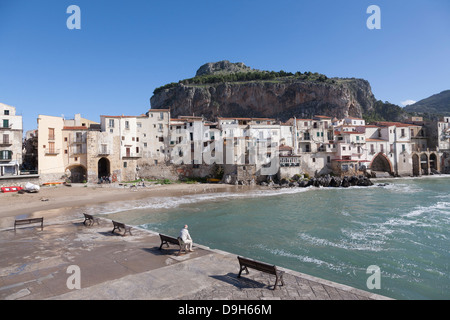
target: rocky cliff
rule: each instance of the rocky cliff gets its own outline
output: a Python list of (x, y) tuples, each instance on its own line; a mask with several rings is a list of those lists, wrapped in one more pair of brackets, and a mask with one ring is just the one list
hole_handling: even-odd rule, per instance
[[(203, 65), (197, 72), (196, 77), (168, 85), (157, 89), (150, 100), (152, 109), (170, 108), (172, 118), (181, 115), (202, 115), (213, 121), (216, 116), (229, 117), (264, 117), (277, 118), (284, 121), (291, 117), (304, 118), (319, 115), (335, 116), (341, 118), (345, 116), (362, 117), (365, 112), (370, 112), (376, 100), (373, 95), (368, 81), (361, 79), (348, 79), (334, 78), (330, 79), (322, 75), (307, 73), (286, 73), (281, 71), (270, 78), (263, 75), (262, 79), (257, 79), (247, 80), (244, 73), (261, 72), (250, 68), (241, 63), (233, 64), (227, 61)], [(218, 74), (235, 74), (239, 77), (211, 78)]]

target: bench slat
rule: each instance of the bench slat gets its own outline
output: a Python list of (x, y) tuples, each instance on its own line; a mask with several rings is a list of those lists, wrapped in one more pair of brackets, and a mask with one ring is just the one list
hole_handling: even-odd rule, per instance
[(273, 290), (275, 290), (277, 286), (279, 280), (281, 280), (281, 285), (284, 285), (283, 276), (284, 272), (283, 271), (279, 271), (275, 265), (271, 265), (266, 263), (238, 256), (238, 260), (240, 265), (240, 270), (238, 275), (238, 279), (241, 275), (242, 271), (246, 270), (245, 271), (249, 273), (247, 268), (250, 268), (267, 273), (272, 274), (276, 276), (276, 281)]
[(124, 233), (123, 236), (125, 236), (127, 232), (131, 235), (131, 226), (127, 226), (123, 223), (122, 223), (112, 220), (114, 227), (112, 231), (113, 234), (116, 229), (120, 230), (122, 228), (124, 229)]
[(169, 243), (176, 244), (174, 245), (179, 245), (180, 249), (178, 253), (178, 255), (180, 254), (184, 246), (180, 238), (176, 238), (162, 234), (159, 234), (161, 241), (161, 246), (160, 244), (159, 250), (161, 250), (163, 245), (166, 244), (169, 248)]
[(19, 225), (30, 224), (37, 223), (41, 223), (41, 230), (43, 230), (43, 222), (44, 218), (43, 217), (41, 218), (37, 218), (21, 219), (15, 220), (14, 226), (14, 230), (16, 230), (16, 226)]

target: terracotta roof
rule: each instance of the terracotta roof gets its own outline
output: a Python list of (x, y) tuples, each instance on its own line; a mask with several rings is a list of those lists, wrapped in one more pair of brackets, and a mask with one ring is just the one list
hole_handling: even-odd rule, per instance
[(218, 119), (233, 120), (268, 120), (275, 121), (275, 119), (271, 118), (246, 118), (224, 117), (218, 117)]
[(313, 116), (317, 118), (323, 118), (330, 119), (332, 118), (328, 116), (318, 115)]
[(384, 126), (392, 126), (401, 127), (418, 126), (416, 125), (403, 123), (397, 122), (376, 122), (377, 125)]
[(88, 127), (84, 126), (65, 126), (64, 125), (63, 130), (88, 130)]
[(365, 142), (387, 142), (387, 140), (377, 139), (373, 139), (369, 138), (365, 140), (367, 141)]

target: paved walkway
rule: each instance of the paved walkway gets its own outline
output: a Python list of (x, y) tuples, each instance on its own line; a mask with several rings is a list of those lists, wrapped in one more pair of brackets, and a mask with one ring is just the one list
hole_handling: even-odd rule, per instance
[[(69, 299), (92, 300), (98, 299), (117, 300), (137, 300), (141, 299), (168, 300), (184, 299), (195, 300), (222, 300), (311, 299), (315, 300), (330, 299), (335, 300), (388, 299), (382, 296), (285, 269), (284, 281), (286, 285), (276, 290), (271, 290), (275, 280), (274, 276), (250, 269), (250, 274), (237, 279), (239, 265), (235, 255), (200, 246), (194, 246), (195, 252), (177, 256), (178, 248), (173, 245), (160, 251), (160, 239), (157, 234), (134, 228), (132, 230), (133, 235), (123, 237), (118, 234), (111, 234), (112, 224), (110, 220), (101, 219), (100, 224), (87, 227), (82, 224), (83, 219), (75, 221), (57, 222), (53, 224), (45, 223), (43, 232), (37, 227), (20, 226), (15, 233), (13, 229), (0, 230), (0, 300), (19, 299), (52, 299), (65, 300)], [(81, 289), (69, 289), (67, 283), (72, 274), (67, 272), (68, 266), (77, 265), (80, 269)]]

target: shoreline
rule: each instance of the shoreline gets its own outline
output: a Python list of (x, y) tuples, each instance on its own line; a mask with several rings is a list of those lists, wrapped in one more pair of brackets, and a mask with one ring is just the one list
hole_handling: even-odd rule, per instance
[[(116, 184), (110, 185), (99, 185), (95, 184), (89, 185), (80, 184), (69, 187), (62, 185), (41, 187), (40, 191), (36, 193), (0, 193), (0, 205), (2, 209), (0, 213), (0, 228), (6, 228), (12, 224), (15, 218), (20, 219), (31, 217), (37, 217), (43, 210), (48, 218), (75, 218), (74, 214), (70, 212), (75, 208), (99, 206), (103, 204), (113, 205), (125, 201), (136, 201), (155, 198), (179, 198), (204, 194), (221, 193), (240, 194), (255, 191), (259, 192), (270, 191), (267, 195), (283, 190), (290, 190), (287, 192), (304, 191), (311, 189), (310, 187), (269, 187), (256, 185), (252, 186), (204, 183), (190, 184), (177, 183), (164, 185), (152, 185), (135, 189), (120, 187)], [(414, 177), (403, 177), (371, 178), (375, 186), (377, 182), (386, 181), (415, 180), (449, 178), (450, 175), (441, 174), (428, 176)], [(347, 189), (342, 187), (320, 187), (320, 188)], [(370, 188), (370, 186), (361, 186), (361, 188)]]
[[(76, 208), (118, 203), (125, 201), (133, 201), (142, 200), (148, 198), (171, 197), (179, 197), (206, 193), (223, 192), (236, 192), (247, 188), (240, 186), (221, 184), (170, 184), (166, 185), (158, 185), (147, 187), (139, 187), (135, 190), (128, 188), (119, 187), (114, 185), (74, 185), (70, 187), (62, 185), (41, 187), (38, 193), (0, 193), (0, 205), (2, 209), (0, 213), (0, 228), (6, 228), (11, 227), (14, 223), (14, 219), (22, 219), (40, 216), (39, 213), (45, 213), (44, 217), (51, 219), (71, 219), (75, 218), (73, 211)], [(80, 217), (79, 213), (75, 216)]]

